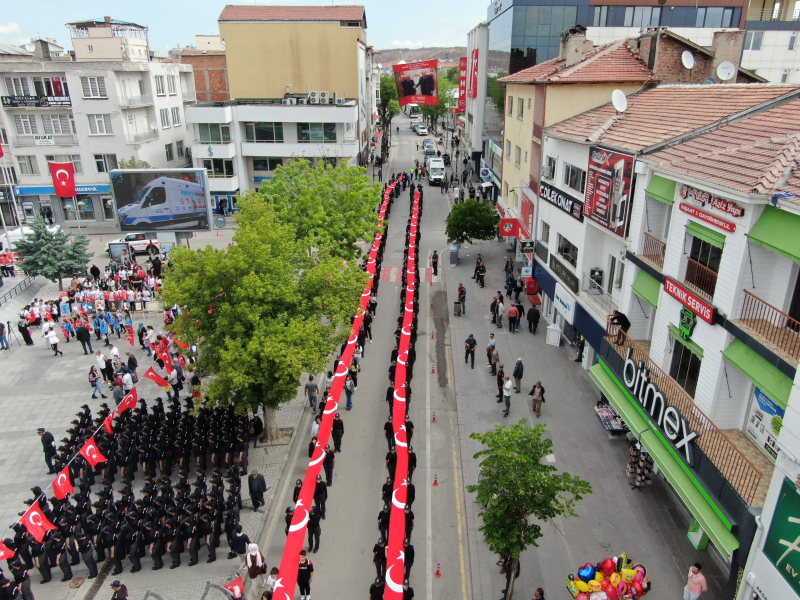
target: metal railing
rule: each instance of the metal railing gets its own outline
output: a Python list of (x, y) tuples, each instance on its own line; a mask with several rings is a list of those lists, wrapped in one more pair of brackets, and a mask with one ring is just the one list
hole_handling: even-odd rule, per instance
[(150, 93), (145, 95), (131, 96), (126, 96), (124, 95), (120, 97), (120, 105), (126, 107), (134, 107), (145, 106), (154, 104), (153, 96)]
[[(688, 422), (691, 430), (697, 431), (700, 435), (694, 440), (697, 445), (748, 505), (752, 504), (762, 478), (763, 474), (699, 408), (681, 386), (657, 365), (641, 347), (616, 325), (607, 322), (606, 335), (611, 345), (623, 357), (627, 356), (628, 348), (632, 349), (632, 359), (638, 364), (641, 360), (649, 371), (649, 380), (658, 386), (668, 405), (677, 408)], [(622, 343), (616, 344), (617, 338)]]
[(157, 139), (159, 138), (159, 134), (158, 130), (152, 130), (139, 133), (131, 134), (127, 134), (127, 144), (138, 144)]
[(773, 6), (768, 7), (754, 8), (747, 10), (746, 15), (746, 21), (796, 21), (800, 20), (800, 15), (796, 8), (790, 17), (788, 10), (779, 10), (777, 15), (775, 15)]
[(581, 289), (587, 293), (592, 300), (601, 306), (606, 314), (610, 313), (614, 310), (618, 308), (618, 303), (603, 287), (590, 277), (584, 273), (581, 277)]
[(740, 317), (738, 321), (758, 335), (776, 346), (781, 350), (795, 359), (800, 359), (800, 322), (755, 295), (747, 290), (743, 290), (745, 295)]
[(26, 276), (21, 282), (15, 285), (12, 289), (0, 296), (0, 306), (4, 305), (13, 298), (21, 293), (36, 281), (36, 276)]
[(666, 249), (666, 243), (655, 237), (645, 232), (642, 248), (639, 254), (640, 257), (646, 260), (655, 266), (660, 270), (663, 270), (664, 261)]
[(688, 258), (686, 273), (683, 281), (695, 291), (706, 297), (710, 302), (713, 298), (718, 274), (714, 271), (701, 263), (691, 258)]
[[(71, 146), (79, 144), (77, 135), (69, 134), (53, 134), (53, 145), (58, 146)], [(12, 137), (12, 146), (35, 146), (39, 145), (44, 146), (51, 144), (42, 143), (41, 136), (39, 136), (40, 140), (39, 144), (36, 143), (36, 136), (32, 135), (25, 136)], [(44, 135), (51, 135), (49, 134), (41, 134)]]

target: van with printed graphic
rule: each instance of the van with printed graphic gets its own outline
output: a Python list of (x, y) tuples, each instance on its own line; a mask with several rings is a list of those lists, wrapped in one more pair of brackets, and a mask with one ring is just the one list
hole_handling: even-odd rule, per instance
[(118, 208), (120, 224), (123, 228), (132, 227), (151, 229), (179, 229), (181, 225), (198, 225), (201, 229), (208, 226), (208, 208), (205, 191), (202, 184), (166, 176), (160, 176), (147, 183), (136, 195), (133, 203)]

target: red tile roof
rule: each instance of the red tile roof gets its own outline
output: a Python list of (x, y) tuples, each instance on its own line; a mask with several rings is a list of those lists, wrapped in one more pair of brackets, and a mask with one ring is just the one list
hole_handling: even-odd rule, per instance
[(619, 41), (593, 48), (579, 63), (566, 68), (566, 61), (558, 58), (547, 61), (497, 80), (502, 83), (589, 83), (608, 82), (635, 83), (654, 82), (659, 80), (647, 66), (638, 54), (634, 52), (626, 42)]
[(561, 122), (548, 128), (546, 132), (554, 137), (581, 142), (589, 142), (637, 152), (707, 125), (800, 88), (796, 86), (761, 84), (719, 84), (715, 85), (670, 85), (649, 89), (628, 97), (628, 107), (624, 113), (618, 114), (610, 103)]
[(800, 197), (800, 170), (795, 172), (800, 151), (800, 99), (751, 116), (648, 156), (659, 167), (676, 174), (690, 175), (718, 185), (744, 193), (753, 193), (769, 195), (782, 191), (793, 193)]
[(223, 10), (218, 21), (356, 21), (364, 18), (365, 7), (352, 5), (324, 6), (275, 6), (253, 5), (227, 5)]
[(205, 55), (216, 56), (224, 55), (227, 53), (223, 50), (207, 50), (190, 49), (182, 51), (181, 55), (184, 56), (207, 56)]

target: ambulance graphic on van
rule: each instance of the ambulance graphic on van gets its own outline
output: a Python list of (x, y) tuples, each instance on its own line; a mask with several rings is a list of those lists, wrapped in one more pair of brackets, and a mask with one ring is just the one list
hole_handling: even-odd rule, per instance
[(197, 224), (202, 228), (207, 227), (208, 219), (208, 208), (203, 184), (167, 176), (160, 176), (147, 183), (136, 195), (133, 203), (118, 208), (120, 224), (124, 229), (129, 227), (175, 229), (178, 224)]

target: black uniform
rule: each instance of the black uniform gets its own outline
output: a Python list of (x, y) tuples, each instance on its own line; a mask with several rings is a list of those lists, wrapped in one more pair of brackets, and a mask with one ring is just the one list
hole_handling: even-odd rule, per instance
[(321, 533), (320, 520), (321, 517), (319, 511), (313, 506), (309, 512), (308, 525), (307, 524), (308, 532), (308, 537), (309, 551), (317, 553), (319, 547), (320, 537)]
[(48, 474), (53, 474), (56, 472), (54, 468), (52, 460), (57, 454), (55, 441), (52, 433), (45, 431), (40, 437), (43, 448), (45, 459), (48, 469)]
[(386, 548), (385, 544), (378, 543), (373, 546), (373, 560), (376, 570), (377, 577), (383, 578), (385, 576), (386, 566)]
[(338, 413), (332, 424), (332, 430), (331, 434), (333, 438), (334, 442), (334, 452), (341, 452), (341, 443), (344, 432), (344, 424), (342, 419), (338, 417)]
[(314, 500), (315, 506), (319, 512), (322, 519), (325, 519), (326, 511), (326, 501), (328, 496), (327, 489), (327, 485), (320, 479), (316, 483), (314, 494)]

